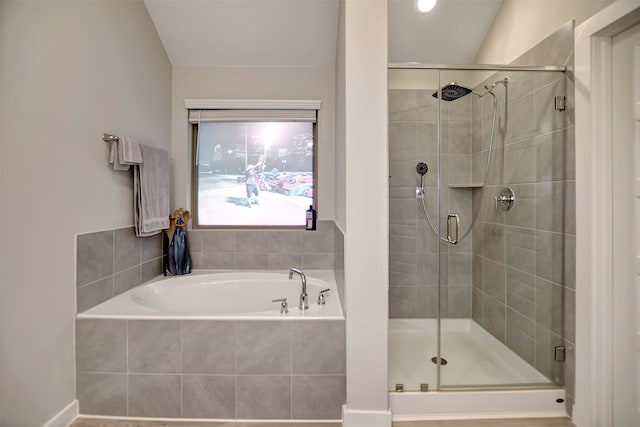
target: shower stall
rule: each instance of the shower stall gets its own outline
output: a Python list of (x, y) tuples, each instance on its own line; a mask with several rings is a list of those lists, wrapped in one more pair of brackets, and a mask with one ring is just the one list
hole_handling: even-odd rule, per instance
[[(509, 406), (509, 399), (522, 395), (522, 412), (565, 413), (565, 400), (572, 400), (572, 364), (574, 336), (574, 269), (575, 236), (572, 91), (565, 66), (433, 66), (421, 64), (389, 64), (389, 387), (394, 415), (434, 414), (428, 400), (437, 395), (461, 396), (473, 393), (478, 396), (498, 395), (497, 407)], [(472, 412), (498, 411), (480, 396)], [(417, 402), (418, 408), (403, 413), (409, 401)], [(447, 414), (447, 406), (440, 401), (436, 413)]]

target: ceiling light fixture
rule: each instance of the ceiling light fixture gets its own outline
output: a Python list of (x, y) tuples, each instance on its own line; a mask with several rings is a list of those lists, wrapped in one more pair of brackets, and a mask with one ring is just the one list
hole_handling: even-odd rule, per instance
[(436, 1), (437, 0), (415, 0), (415, 6), (418, 12), (423, 13), (429, 12), (430, 11), (435, 7)]

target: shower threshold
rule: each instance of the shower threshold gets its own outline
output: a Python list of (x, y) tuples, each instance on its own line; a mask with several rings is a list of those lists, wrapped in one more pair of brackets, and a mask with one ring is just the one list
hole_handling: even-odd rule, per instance
[[(441, 356), (449, 362), (441, 367), (441, 388), (437, 391), (437, 365), (430, 360), (437, 355), (437, 319), (390, 319), (389, 324), (389, 390), (396, 390), (396, 384), (403, 384), (403, 392), (390, 392), (390, 406), (396, 420), (456, 419), (502, 417), (543, 417), (566, 416), (564, 390), (553, 385), (550, 380), (478, 325), (471, 319), (443, 319)], [(436, 391), (419, 391), (427, 389)]]

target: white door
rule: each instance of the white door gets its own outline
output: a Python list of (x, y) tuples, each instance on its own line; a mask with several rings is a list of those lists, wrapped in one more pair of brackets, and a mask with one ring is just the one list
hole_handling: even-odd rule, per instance
[(613, 427), (640, 426), (640, 237), (640, 25), (636, 25), (613, 38), (612, 49), (612, 91), (613, 189), (613, 235), (614, 239), (613, 268), (613, 326), (612, 330), (613, 354)]

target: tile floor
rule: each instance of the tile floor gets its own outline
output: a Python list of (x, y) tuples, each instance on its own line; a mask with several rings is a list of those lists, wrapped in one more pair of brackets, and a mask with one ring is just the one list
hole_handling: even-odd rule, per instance
[[(70, 427), (341, 427), (340, 423), (257, 423), (211, 422), (188, 422), (136, 421), (105, 419), (78, 418)], [(528, 419), (500, 419), (431, 421), (394, 422), (392, 427), (576, 427), (568, 418), (530, 418)]]

